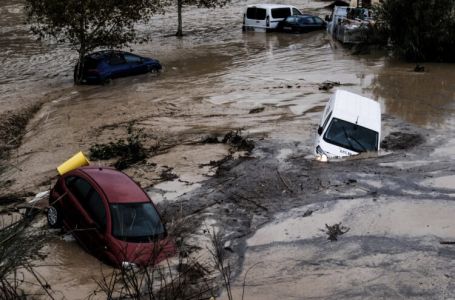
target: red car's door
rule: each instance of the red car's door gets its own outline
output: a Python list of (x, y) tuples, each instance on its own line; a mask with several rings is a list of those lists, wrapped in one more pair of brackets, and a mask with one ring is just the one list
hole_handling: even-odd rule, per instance
[(99, 257), (103, 258), (106, 250), (106, 246), (105, 237), (107, 226), (107, 219), (108, 217), (105, 202), (102, 197), (102, 194), (93, 187), (88, 196), (84, 204), (87, 213), (85, 222), (87, 227), (91, 229), (87, 237), (89, 245), (89, 250), (94, 253)]
[[(98, 253), (104, 249), (104, 242), (103, 231), (105, 227), (106, 216), (103, 202), (99, 194), (87, 180), (78, 176), (70, 176), (66, 180), (68, 191), (67, 199), (65, 199), (63, 207), (64, 211), (64, 222), (66, 221), (68, 229), (87, 250)], [(100, 207), (95, 205), (101, 203)]]
[(79, 203), (78, 198), (83, 198), (87, 196), (91, 188), (89, 184), (85, 181), (80, 181), (80, 178), (76, 176), (69, 176), (64, 179), (65, 185), (65, 190), (66, 194), (61, 201), (61, 205), (64, 217), (63, 220), (66, 229), (71, 233), (75, 233), (76, 238), (77, 236), (76, 230), (77, 232), (80, 228), (80, 216), (84, 213), (83, 208)]

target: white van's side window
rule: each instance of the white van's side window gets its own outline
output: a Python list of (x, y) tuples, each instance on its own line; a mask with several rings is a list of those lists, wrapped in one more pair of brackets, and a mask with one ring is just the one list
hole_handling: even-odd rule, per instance
[(273, 19), (285, 18), (291, 15), (291, 9), (288, 7), (284, 7), (286, 8), (275, 8), (271, 9), (271, 14)]
[(246, 15), (248, 19), (261, 20), (265, 20), (266, 16), (266, 9), (253, 7), (249, 7), (247, 10), (247, 15)]
[(331, 110), (328, 115), (323, 124), (322, 128), (325, 129), (327, 124), (331, 117), (332, 113)]
[(297, 9), (296, 8), (292, 8), (292, 15), (301, 15), (301, 12)]

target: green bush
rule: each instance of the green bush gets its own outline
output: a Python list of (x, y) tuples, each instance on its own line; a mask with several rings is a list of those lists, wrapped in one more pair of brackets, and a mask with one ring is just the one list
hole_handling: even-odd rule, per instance
[(383, 0), (375, 9), (378, 30), (388, 38), (394, 52), (400, 56), (412, 61), (436, 61), (455, 62), (455, 0)]

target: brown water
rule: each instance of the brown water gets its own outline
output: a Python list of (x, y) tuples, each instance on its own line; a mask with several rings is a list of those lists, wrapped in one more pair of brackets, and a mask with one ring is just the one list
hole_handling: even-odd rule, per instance
[[(153, 39), (150, 43), (131, 46), (136, 53), (159, 58), (165, 69), (159, 76), (150, 74), (115, 80), (107, 86), (73, 86), (71, 76), (76, 55), (66, 46), (38, 42), (27, 30), (22, 15), (22, 2), (10, 0), (0, 2), (0, 49), (3, 54), (0, 60), (0, 112), (20, 108), (27, 104), (43, 100), (47, 102), (32, 121), (22, 146), (14, 153), (14, 168), (10, 168), (2, 177), (14, 180), (11, 191), (24, 190), (34, 192), (49, 189), (49, 180), (55, 177), (55, 167), (79, 150), (87, 151), (92, 144), (126, 136), (126, 131), (117, 125), (134, 121), (154, 140), (166, 145), (176, 145), (193, 142), (208, 134), (223, 134), (230, 130), (241, 128), (253, 137), (288, 142), (310, 141), (329, 93), (318, 90), (318, 84), (326, 80), (339, 81), (343, 88), (374, 98), (381, 103), (384, 113), (424, 128), (439, 130), (451, 142), (454, 133), (455, 66), (447, 64), (425, 64), (426, 73), (413, 73), (414, 65), (387, 58), (381, 53), (355, 56), (322, 32), (299, 35), (241, 33), (241, 20), (244, 8), (253, 1), (235, 2), (224, 8), (215, 10), (188, 8), (184, 9), (184, 28), (188, 34), (184, 38), (164, 37), (176, 31), (176, 14), (170, 11), (164, 16), (155, 16), (150, 24), (140, 27), (142, 34), (151, 34)], [(84, 297), (94, 289), (93, 281), (88, 280), (100, 265), (74, 243), (56, 242), (47, 246), (47, 250), (60, 267), (42, 270), (67, 298)], [(169, 155), (157, 158), (159, 167), (148, 165), (126, 170), (146, 187), (157, 182), (161, 166), (183, 168), (188, 178), (200, 177), (200, 171), (191, 174), (187, 171), (220, 156), (227, 149), (214, 150), (212, 146), (199, 146), (197, 160), (187, 160), (185, 152), (192, 157), (191, 150), (171, 149)], [(288, 3), (323, 16), (329, 12), (322, 8), (327, 2), (293, 0)], [(449, 144), (438, 150), (445, 159), (453, 153), (453, 144)], [(266, 110), (259, 114), (249, 114), (250, 109), (263, 106)], [(311, 153), (312, 144), (303, 144), (300, 149), (307, 154)], [(180, 181), (169, 189), (183, 189)]]

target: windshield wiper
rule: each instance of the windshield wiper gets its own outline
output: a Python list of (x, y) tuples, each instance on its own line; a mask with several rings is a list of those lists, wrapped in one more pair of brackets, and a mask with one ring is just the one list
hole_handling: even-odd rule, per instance
[(348, 142), (351, 149), (354, 149), (354, 147), (351, 142), (348, 134), (345, 127), (343, 126), (342, 125), (342, 129), (344, 133), (347, 143)]
[(348, 141), (350, 147), (356, 151), (359, 152), (361, 152), (354, 149), (356, 148), (352, 145), (351, 140), (351, 139), (355, 142), (360, 146), (362, 151), (365, 152), (367, 151), (366, 147), (355, 138), (355, 137), (348, 135), (346, 130), (345, 127), (342, 127), (344, 133), (347, 141)]
[(368, 152), (367, 151), (366, 147), (355, 138), (351, 136), (351, 139), (357, 143), (362, 149), (364, 152)]

